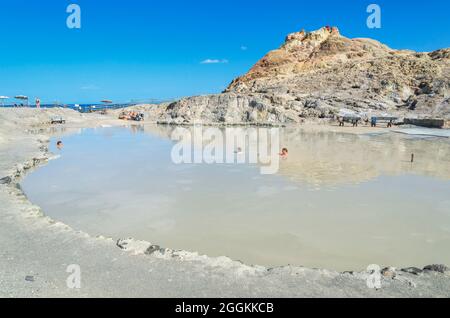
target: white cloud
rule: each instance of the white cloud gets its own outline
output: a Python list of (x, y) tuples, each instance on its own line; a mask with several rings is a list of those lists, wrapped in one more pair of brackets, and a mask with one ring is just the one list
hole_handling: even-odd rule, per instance
[(218, 60), (220, 59), (205, 59), (207, 60), (203, 60), (200, 64), (225, 64), (229, 62), (228, 60), (224, 59)]
[(240, 47), (242, 51), (246, 51), (248, 48), (249, 47), (243, 45)]

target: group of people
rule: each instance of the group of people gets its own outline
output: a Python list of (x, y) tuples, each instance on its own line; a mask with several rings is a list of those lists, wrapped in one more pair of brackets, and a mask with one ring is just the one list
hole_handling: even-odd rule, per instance
[(119, 119), (124, 120), (144, 121), (144, 114), (133, 111), (126, 112), (124, 111), (119, 115)]

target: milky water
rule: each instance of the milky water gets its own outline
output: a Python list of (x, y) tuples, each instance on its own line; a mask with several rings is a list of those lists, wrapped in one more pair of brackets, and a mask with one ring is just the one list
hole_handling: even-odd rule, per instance
[[(194, 251), (211, 256), (226, 256), (251, 264), (274, 266), (291, 264), (340, 270), (364, 269), (370, 264), (401, 266), (419, 266), (435, 263), (450, 263), (450, 143), (448, 138), (418, 137), (394, 133), (361, 135), (285, 128), (280, 133), (280, 146), (289, 148), (289, 158), (280, 161), (279, 171), (272, 175), (262, 175), (259, 164), (174, 164), (171, 154), (175, 142), (170, 139), (173, 128), (147, 125), (117, 128), (83, 129), (68, 135), (55, 137), (52, 142), (63, 139), (65, 146), (62, 150), (50, 149), (61, 157), (27, 176), (22, 183), (23, 189), (32, 202), (42, 207), (46, 215), (92, 235), (103, 235), (117, 239), (132, 237), (170, 248)], [(416, 161), (410, 163), (412, 152)]]

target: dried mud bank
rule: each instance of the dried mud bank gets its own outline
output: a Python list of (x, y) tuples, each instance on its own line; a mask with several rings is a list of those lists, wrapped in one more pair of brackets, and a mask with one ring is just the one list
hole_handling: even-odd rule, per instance
[[(53, 159), (47, 148), (53, 130), (47, 123), (50, 116), (61, 115), (67, 119), (66, 132), (85, 127), (97, 127), (124, 124), (111, 118), (94, 115), (83, 115), (67, 110), (0, 109), (0, 297), (450, 297), (450, 275), (446, 266), (430, 266), (425, 269), (411, 268), (400, 270), (386, 267), (381, 278), (382, 289), (376, 290), (368, 288), (367, 282), (370, 272), (352, 272), (340, 273), (332, 271), (289, 266), (269, 269), (261, 266), (249, 266), (225, 257), (212, 258), (194, 253), (161, 248), (150, 243), (129, 239), (114, 240), (110, 238), (92, 237), (45, 216), (45, 211), (29, 202), (18, 184), (23, 175)], [(66, 282), (69, 275), (66, 271), (71, 263), (81, 267), (81, 289), (68, 289)]]

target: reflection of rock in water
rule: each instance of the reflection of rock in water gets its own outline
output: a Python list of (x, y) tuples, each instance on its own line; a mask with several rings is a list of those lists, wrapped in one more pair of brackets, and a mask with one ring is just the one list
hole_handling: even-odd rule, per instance
[(175, 126), (165, 125), (158, 125), (154, 124), (156, 125), (142, 125), (142, 131), (160, 138), (167, 139), (171, 139), (172, 132), (173, 132), (176, 127)]
[[(345, 183), (358, 183), (370, 180), (382, 175), (396, 175), (410, 173), (450, 179), (450, 144), (447, 139), (435, 139), (431, 140), (412, 138), (389, 134), (373, 136), (327, 132), (303, 132), (298, 129), (284, 129), (282, 145), (288, 147), (290, 152), (289, 159), (281, 163), (280, 174), (287, 176), (295, 181), (304, 182), (315, 185), (329, 185)], [(411, 164), (410, 157), (413, 152), (415, 156), (415, 162)]]
[[(289, 158), (280, 162), (279, 174), (286, 176), (295, 181), (307, 183), (314, 186), (359, 183), (371, 180), (381, 175), (418, 174), (446, 179), (450, 179), (450, 143), (448, 139), (440, 138), (417, 138), (404, 135), (389, 133), (377, 135), (362, 135), (321, 130), (315, 131), (306, 131), (301, 128), (282, 128), (280, 146), (289, 148)], [(150, 125), (145, 127), (145, 132), (164, 138), (169, 139), (175, 127), (164, 125)], [(411, 164), (411, 156), (414, 152), (414, 164)]]

